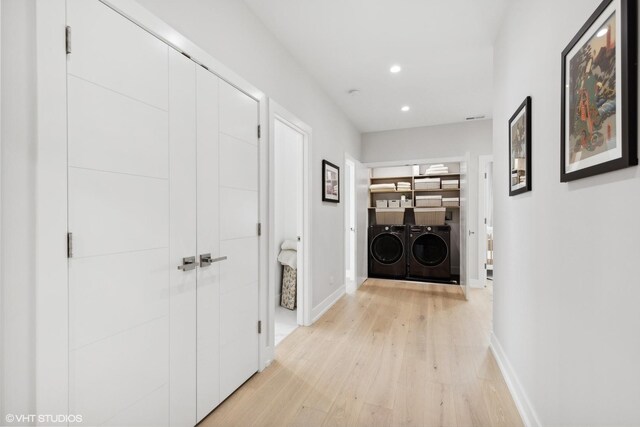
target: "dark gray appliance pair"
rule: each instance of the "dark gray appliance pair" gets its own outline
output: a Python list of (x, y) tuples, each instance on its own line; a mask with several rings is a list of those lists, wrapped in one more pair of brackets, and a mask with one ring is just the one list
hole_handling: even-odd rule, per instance
[(424, 280), (438, 280), (447, 281), (451, 279), (450, 245), (450, 226), (396, 225), (370, 225), (369, 230), (369, 277), (378, 278)]

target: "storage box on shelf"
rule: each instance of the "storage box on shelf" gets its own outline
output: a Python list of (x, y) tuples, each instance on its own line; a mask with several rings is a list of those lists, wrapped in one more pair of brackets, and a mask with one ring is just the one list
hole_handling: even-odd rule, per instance
[(400, 208), (400, 200), (389, 200), (388, 203), (388, 207), (391, 208)]
[(438, 207), (442, 206), (442, 195), (434, 195), (432, 196), (415, 196), (416, 202), (416, 207)]
[(447, 207), (459, 207), (459, 197), (454, 197), (452, 198), (443, 198), (442, 201), (442, 206)]
[(458, 190), (459, 188), (459, 180), (455, 179), (457, 180), (442, 180), (441, 186), (442, 185), (442, 190)]
[(415, 179), (414, 189), (419, 190), (436, 190), (441, 188), (441, 178), (419, 178), (421, 179)]
[(379, 208), (387, 208), (388, 206), (388, 200), (384, 199), (386, 200), (376, 200), (375, 202), (376, 206), (374, 207)]

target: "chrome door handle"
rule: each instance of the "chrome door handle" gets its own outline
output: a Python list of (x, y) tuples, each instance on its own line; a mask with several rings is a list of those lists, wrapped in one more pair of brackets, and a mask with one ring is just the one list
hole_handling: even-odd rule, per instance
[(469, 236), (470, 236), (475, 234), (476, 233), (470, 230), (469, 231)]
[(195, 261), (195, 256), (190, 256), (192, 257), (187, 257), (183, 258), (183, 262), (182, 265), (178, 266), (178, 270), (185, 271), (189, 271), (195, 269), (199, 264), (199, 263)]
[(205, 253), (207, 254), (201, 254), (200, 257), (200, 266), (202, 267), (206, 267), (216, 262), (222, 261), (227, 259), (227, 256), (224, 256), (216, 258), (212, 258), (210, 253)]

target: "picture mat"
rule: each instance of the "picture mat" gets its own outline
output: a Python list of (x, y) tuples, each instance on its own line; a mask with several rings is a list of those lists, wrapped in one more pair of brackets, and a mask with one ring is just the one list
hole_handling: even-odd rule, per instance
[[(621, 7), (620, 0), (614, 0), (598, 18), (590, 28), (569, 52), (565, 58), (566, 69), (565, 82), (566, 86), (565, 107), (565, 173), (570, 173), (622, 157), (622, 147), (623, 141), (620, 141), (622, 125), (621, 97), (622, 91), (622, 77), (620, 73), (622, 69), (621, 32)], [(615, 30), (616, 73), (616, 147), (606, 151), (575, 162), (571, 164), (571, 148), (574, 142), (571, 137), (571, 125), (573, 118), (570, 119), (571, 107), (571, 86), (570, 67), (571, 61), (579, 51), (602, 27), (615, 13)]]

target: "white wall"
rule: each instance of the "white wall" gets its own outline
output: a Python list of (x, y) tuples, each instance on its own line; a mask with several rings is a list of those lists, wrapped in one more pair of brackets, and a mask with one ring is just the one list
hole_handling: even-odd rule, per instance
[[(560, 114), (561, 52), (599, 4), (600, 0), (540, 0), (525, 2), (512, 2), (496, 41), (494, 63), (494, 228), (495, 234), (494, 333), (521, 386), (520, 393), (530, 401), (529, 416), (546, 426), (571, 425), (640, 425), (640, 279), (638, 274), (640, 223), (640, 169), (636, 167), (587, 178), (567, 184), (560, 183)], [(508, 197), (508, 119), (527, 95), (532, 96), (532, 151), (533, 191), (516, 197)]]
[(242, 1), (234, 0), (139, 0), (140, 3), (208, 52), (214, 57), (257, 87), (314, 129), (311, 151), (311, 178), (312, 182), (311, 209), (312, 213), (311, 242), (313, 249), (310, 271), (313, 284), (312, 306), (316, 306), (340, 287), (344, 287), (344, 219), (343, 204), (322, 203), (321, 198), (321, 160), (327, 159), (344, 169), (344, 151), (356, 158), (360, 158), (360, 134), (305, 70), (292, 57)]
[[(34, 67), (35, 59), (35, 0), (2, 0), (0, 4), (2, 24), (1, 47), (1, 111), (2, 115), (1, 144), (1, 194), (2, 198), (1, 247), (2, 270), (1, 274), (2, 292), (0, 312), (3, 331), (1, 347), (3, 365), (1, 370), (3, 403), (2, 408), (5, 413), (33, 413), (35, 405), (34, 396), (34, 372), (35, 368), (34, 343), (34, 298), (35, 228), (35, 176), (36, 76)], [(6, 419), (3, 412), (0, 419)]]
[[(368, 133), (363, 134), (362, 141), (362, 162), (367, 163), (373, 163), (397, 161), (406, 161), (411, 164), (414, 160), (433, 159), (445, 159), (464, 156), (469, 152), (468, 176), (469, 180), (468, 184), (469, 194), (468, 212), (469, 218), (478, 218), (478, 156), (492, 154), (492, 120), (482, 120), (461, 123)], [(468, 238), (467, 243), (469, 250), (469, 275), (473, 285), (480, 285), (476, 282), (479, 277), (478, 250), (478, 220), (469, 220), (467, 226), (476, 233)]]
[[(274, 242), (276, 255), (280, 252), (282, 242), (287, 239), (296, 241), (298, 233), (298, 204), (303, 202), (298, 198), (298, 189), (301, 184), (301, 178), (303, 135), (276, 119), (276, 125), (274, 130), (275, 138), (274, 156), (275, 160), (275, 195)], [(275, 303), (279, 305), (279, 298), (281, 287), (282, 270), (280, 264), (275, 260), (276, 278), (276, 292), (278, 296)]]

